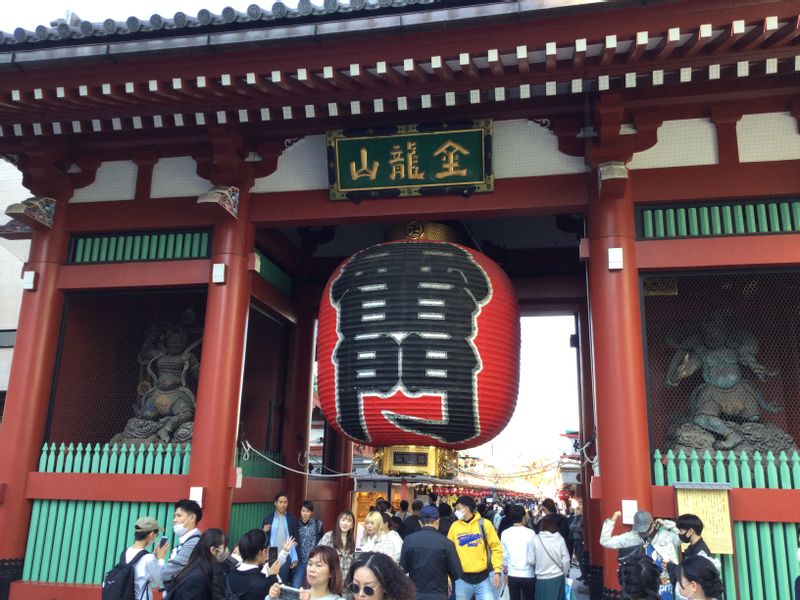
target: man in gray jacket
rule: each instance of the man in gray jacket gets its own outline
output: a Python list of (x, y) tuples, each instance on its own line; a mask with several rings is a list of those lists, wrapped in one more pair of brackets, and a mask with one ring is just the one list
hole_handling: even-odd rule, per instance
[(173, 531), (178, 538), (179, 542), (173, 550), (170, 559), (164, 565), (162, 569), (162, 580), (165, 587), (169, 584), (174, 577), (185, 567), (200, 537), (201, 533), (197, 526), (202, 518), (202, 509), (196, 501), (184, 499), (175, 503), (175, 508), (173, 522)]

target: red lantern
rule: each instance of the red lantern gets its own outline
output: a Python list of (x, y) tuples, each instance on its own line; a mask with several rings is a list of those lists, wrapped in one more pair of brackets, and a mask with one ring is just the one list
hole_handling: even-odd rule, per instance
[(506, 425), (514, 411), (519, 381), (519, 311), (512, 285), (502, 269), (483, 254), (453, 243), (427, 240), (406, 240), (375, 245), (352, 256), (333, 273), (323, 292), (319, 315), (318, 348), (318, 389), (323, 412), (332, 426), (357, 442), (375, 446), (418, 444), (460, 449), (479, 445), (495, 437)]

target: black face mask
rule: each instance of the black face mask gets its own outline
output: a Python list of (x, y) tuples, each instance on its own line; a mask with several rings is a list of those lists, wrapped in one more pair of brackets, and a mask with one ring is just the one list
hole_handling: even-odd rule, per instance
[(681, 542), (684, 543), (690, 543), (691, 539), (691, 538), (689, 534), (680, 534), (679, 532), (678, 536)]

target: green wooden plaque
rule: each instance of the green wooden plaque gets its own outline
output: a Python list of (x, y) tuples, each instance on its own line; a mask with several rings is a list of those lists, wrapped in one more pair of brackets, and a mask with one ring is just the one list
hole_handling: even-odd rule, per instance
[(436, 129), (419, 125), (408, 125), (378, 132), (343, 130), (331, 131), (327, 133), (329, 166), (330, 198), (357, 200), (368, 198), (452, 194), (470, 195), (475, 192), (493, 191), (491, 160), (492, 120), (482, 120), (442, 126)]

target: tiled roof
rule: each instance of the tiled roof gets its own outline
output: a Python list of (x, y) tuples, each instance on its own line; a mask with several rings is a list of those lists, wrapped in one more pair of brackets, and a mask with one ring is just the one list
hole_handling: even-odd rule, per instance
[(99, 23), (81, 20), (75, 15), (69, 23), (64, 19), (52, 22), (50, 26), (40, 25), (32, 32), (19, 27), (12, 33), (0, 31), (0, 47), (15, 49), (24, 46), (36, 46), (60, 45), (73, 41), (81, 43), (106, 41), (109, 36), (134, 39), (213, 31), (223, 31), (275, 25), (284, 25), (417, 11), (482, 3), (474, 0), (461, 1), (453, 0), (350, 0), (347, 4), (336, 0), (324, 0), (321, 7), (308, 0), (300, 0), (296, 8), (290, 8), (282, 2), (275, 2), (269, 10), (252, 3), (243, 13), (227, 6), (220, 15), (203, 8), (194, 17), (178, 11), (171, 19), (156, 14), (147, 19), (141, 19), (131, 15), (125, 22), (108, 19)]

